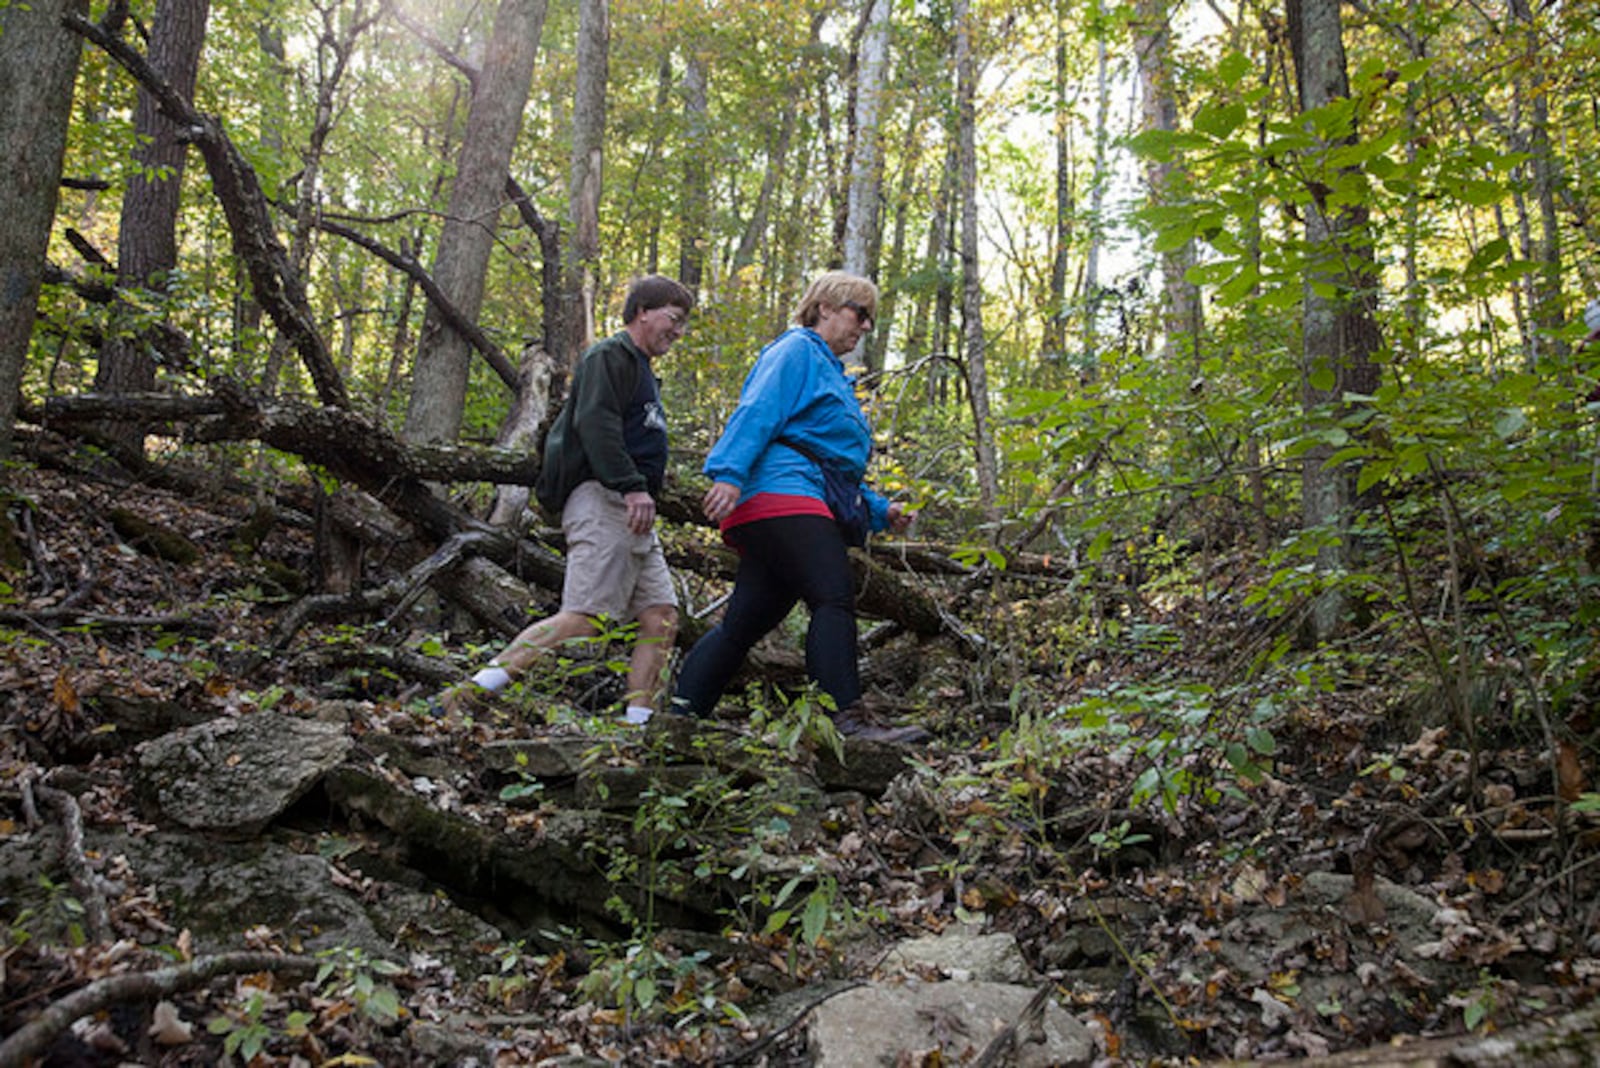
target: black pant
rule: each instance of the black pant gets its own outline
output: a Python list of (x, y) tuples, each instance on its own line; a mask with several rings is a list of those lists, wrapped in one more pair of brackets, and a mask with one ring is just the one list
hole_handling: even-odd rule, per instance
[(729, 531), (729, 539), (742, 553), (731, 597), (721, 623), (698, 641), (686, 656), (677, 681), (674, 709), (698, 716), (709, 715), (752, 646), (785, 619), (796, 603), (803, 599), (812, 614), (806, 641), (807, 674), (843, 709), (860, 699), (853, 578), (843, 537), (832, 517), (801, 515), (771, 518), (737, 526)]

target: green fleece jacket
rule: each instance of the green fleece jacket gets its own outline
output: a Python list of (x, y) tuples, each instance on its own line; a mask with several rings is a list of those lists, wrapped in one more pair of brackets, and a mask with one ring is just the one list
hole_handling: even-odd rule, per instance
[(596, 480), (608, 488), (623, 493), (638, 491), (660, 494), (667, 458), (667, 427), (656, 378), (645, 355), (624, 330), (591, 346), (575, 370), (567, 400), (547, 436), (540, 475), (535, 491), (542, 508), (558, 516), (572, 490), (585, 481)]

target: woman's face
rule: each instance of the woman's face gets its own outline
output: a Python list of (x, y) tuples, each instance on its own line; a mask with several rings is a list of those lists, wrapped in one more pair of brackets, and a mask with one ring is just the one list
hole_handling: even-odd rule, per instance
[(873, 322), (871, 317), (859, 304), (848, 301), (836, 306), (825, 302), (820, 305), (819, 315), (815, 330), (835, 354), (842, 356), (854, 350), (863, 336), (872, 328)]

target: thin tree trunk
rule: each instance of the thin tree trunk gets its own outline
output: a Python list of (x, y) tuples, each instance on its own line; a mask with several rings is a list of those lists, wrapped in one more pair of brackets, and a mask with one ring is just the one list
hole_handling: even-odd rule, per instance
[[(499, 211), (505, 202), (504, 184), (531, 86), (532, 72), (546, 12), (546, 0), (503, 0), (496, 16), (486, 57), (475, 84), (446, 218), (431, 272), (445, 294), (468, 321), (476, 321), (481, 310), (489, 256), (493, 247)], [(456, 440), (463, 420), (471, 354), (469, 343), (430, 304), (421, 331), (404, 436), (409, 442), (448, 442)]]
[[(317, 41), (319, 79), (312, 127), (301, 155), (302, 169), (297, 187), (294, 230), (291, 236), (288, 258), (293, 269), (304, 274), (309, 261), (327, 140), (333, 129), (336, 96), (358, 39), (377, 19), (367, 12), (365, 0), (355, 0), (342, 27), (336, 22), (341, 9), (325, 8), (320, 10), (324, 25)], [(283, 361), (289, 350), (289, 339), (281, 333), (274, 337), (262, 378), (262, 390), (270, 396), (276, 391)]]
[[(169, 297), (169, 276), (178, 263), (176, 227), (187, 153), (176, 124), (161, 112), (153, 94), (141, 86), (136, 99), (134, 162), (123, 197), (118, 243), (118, 287), (127, 290), (145, 289)], [(209, 0), (160, 0), (154, 16), (147, 59), (173, 90), (187, 99), (193, 98), (209, 12)], [(95, 382), (96, 391), (112, 393), (143, 392), (154, 387), (156, 367), (152, 346), (141, 331), (111, 336), (101, 351)], [(132, 426), (109, 424), (102, 431), (119, 448), (142, 459), (144, 434)]]
[[(1376, 269), (1371, 260), (1370, 243), (1362, 237), (1366, 224), (1365, 209), (1346, 208), (1330, 211), (1321, 196), (1307, 209), (1305, 229), (1309, 257), (1303, 303), (1302, 394), (1306, 411), (1314, 422), (1339, 417), (1346, 394), (1371, 394), (1377, 386), (1377, 369), (1371, 358), (1378, 344), (1370, 308), (1376, 293)], [(1327, 641), (1343, 628), (1347, 599), (1335, 579), (1353, 565), (1356, 556), (1348, 533), (1355, 500), (1353, 474), (1347, 466), (1329, 468), (1331, 445), (1312, 448), (1302, 460), (1302, 517), (1307, 528), (1320, 530), (1317, 568), (1330, 583), (1313, 604), (1307, 636), (1312, 643)], [(1338, 0), (1288, 0), (1288, 24), (1302, 111), (1315, 110), (1349, 95)]]
[[(1108, 50), (1102, 35), (1097, 40), (1096, 117), (1094, 137), (1094, 159), (1089, 208), (1090, 231), (1084, 266), (1083, 305), (1085, 310), (1084, 333), (1084, 374), (1092, 378), (1097, 375), (1101, 289), (1099, 265), (1104, 225), (1102, 217), (1106, 189), (1109, 181), (1108, 144), (1110, 87)], [(1096, 21), (1103, 17), (1101, 0), (1095, 0)]]
[(889, 0), (866, 0), (865, 29), (861, 36), (857, 70), (853, 132), (854, 138), (847, 188), (846, 224), (842, 249), (844, 269), (870, 278), (875, 270), (872, 253), (881, 223), (882, 176), (883, 156), (880, 126), (883, 98), (883, 87), (888, 56)]
[(698, 295), (702, 283), (706, 248), (709, 240), (709, 182), (707, 162), (709, 155), (709, 118), (707, 110), (708, 70), (704, 55), (697, 49), (691, 49), (687, 61), (683, 81), (686, 136), (682, 194), (679, 281)]
[[(1137, 13), (1138, 28), (1134, 45), (1137, 58), (1145, 129), (1172, 132), (1178, 129), (1178, 104), (1172, 87), (1173, 63), (1171, 33), (1167, 0), (1138, 0)], [(1191, 378), (1198, 375), (1200, 361), (1199, 342), (1202, 334), (1201, 307), (1197, 288), (1185, 275), (1197, 260), (1192, 240), (1178, 249), (1163, 254), (1162, 314), (1165, 336), (1164, 362), (1173, 372)], [(1145, 168), (1149, 197), (1156, 205), (1171, 201), (1181, 191), (1182, 177), (1171, 162), (1153, 160)]]
[(569, 370), (594, 341), (594, 320), (599, 254), (599, 206), (602, 187), (603, 137), (606, 115), (605, 97), (609, 57), (609, 14), (607, 0), (580, 0), (580, 17), (577, 50), (577, 83), (574, 96), (569, 193), (571, 214), (572, 240), (569, 248), (566, 293), (568, 338), (565, 351), (553, 353)]
[(1055, 152), (1055, 214), (1050, 284), (1046, 322), (1043, 337), (1046, 352), (1058, 358), (1065, 357), (1067, 345), (1067, 294), (1074, 210), (1071, 144), (1072, 121), (1068, 98), (1069, 73), (1068, 69), (1067, 32), (1068, 13), (1064, 0), (1058, 0), (1054, 13), (1055, 47), (1054, 91), (1056, 107), (1053, 136)]
[(938, 279), (934, 299), (931, 351), (935, 359), (930, 380), (930, 401), (937, 406), (951, 403), (952, 384), (956, 379), (954, 372), (955, 362), (950, 342), (955, 304), (953, 260), (956, 247), (954, 234), (957, 212), (953, 210), (958, 190), (960, 147), (959, 138), (952, 136), (948, 142), (945, 165), (930, 231), (930, 243), (938, 269)]
[[(1530, 314), (1534, 329), (1530, 339), (1528, 370), (1539, 370), (1547, 356), (1559, 359), (1568, 347), (1559, 334), (1565, 318), (1562, 298), (1560, 226), (1555, 205), (1559, 170), (1550, 141), (1549, 96), (1543, 81), (1548, 60), (1540, 54), (1538, 28), (1528, 0), (1511, 0), (1508, 8), (1514, 30), (1519, 30), (1526, 40), (1524, 72), (1540, 79), (1541, 84), (1530, 87), (1520, 75), (1516, 80), (1514, 97), (1518, 113), (1513, 126), (1529, 157), (1527, 166), (1540, 223), (1538, 238), (1529, 251), (1538, 270), (1531, 280)], [(1519, 121), (1525, 113), (1527, 123), (1525, 133)]]
[(977, 67), (973, 51), (973, 18), (968, 0), (956, 0), (954, 12), (958, 108), (958, 129), (962, 215), (961, 238), (963, 335), (969, 402), (973, 417), (974, 445), (981, 504), (991, 521), (998, 520), (998, 478), (989, 417), (987, 368), (982, 318), (982, 296), (978, 253), (976, 127), (975, 106)]
[[(31, 341), (49, 239), (56, 208), (75, 82), (82, 48), (80, 37), (63, 29), (59, 22), (64, 11), (87, 16), (88, 0), (33, 0), (27, 5), (12, 3), (0, 8), (0, 150), (7, 162), (7, 179), (0, 183), (0, 461), (11, 454), (18, 397)], [(6, 480), (4, 465), (0, 465), (0, 483)]]

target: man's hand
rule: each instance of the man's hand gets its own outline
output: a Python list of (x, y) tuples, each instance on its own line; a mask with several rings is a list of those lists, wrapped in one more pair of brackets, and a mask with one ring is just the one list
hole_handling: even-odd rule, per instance
[(714, 523), (719, 522), (730, 514), (737, 505), (741, 492), (740, 486), (727, 482), (719, 481), (713, 483), (704, 495), (702, 503), (703, 511), (707, 518)]
[(907, 510), (903, 504), (899, 502), (889, 504), (887, 515), (889, 530), (896, 534), (902, 534), (908, 529), (916, 517), (917, 512)]
[(635, 491), (624, 494), (623, 500), (627, 508), (627, 524), (630, 531), (636, 535), (642, 535), (650, 532), (656, 513), (656, 504), (650, 494), (644, 491)]

